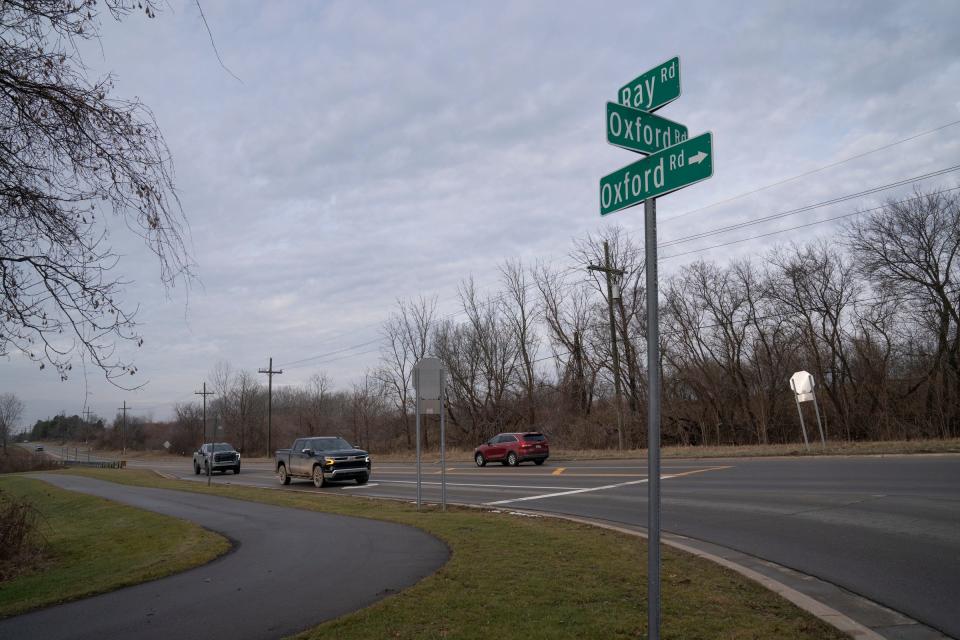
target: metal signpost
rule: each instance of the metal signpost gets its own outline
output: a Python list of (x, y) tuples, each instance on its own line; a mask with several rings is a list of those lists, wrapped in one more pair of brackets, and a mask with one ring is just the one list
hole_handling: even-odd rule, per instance
[(661, 387), (659, 341), (656, 198), (711, 177), (713, 173), (713, 145), (712, 132), (689, 139), (686, 126), (650, 114), (680, 96), (680, 60), (676, 57), (642, 74), (622, 87), (618, 93), (618, 104), (607, 103), (606, 122), (607, 140), (610, 144), (643, 154), (652, 154), (600, 179), (600, 212), (603, 216), (644, 202), (647, 319), (648, 323), (648, 468), (648, 639), (659, 640), (660, 632), (660, 413)]
[(812, 401), (814, 404), (818, 427), (822, 446), (825, 446), (825, 435), (820, 417), (815, 391), (815, 382), (812, 374), (805, 371), (800, 371), (793, 374), (790, 379), (790, 386), (794, 393), (798, 411), (805, 446), (809, 451), (809, 445), (802, 412), (801, 403)]
[(416, 434), (417, 442), (416, 455), (417, 477), (417, 507), (419, 511), (422, 503), (421, 460), (421, 414), (429, 415), (440, 414), (440, 453), (441, 475), (441, 502), (442, 510), (446, 510), (445, 455), (445, 417), (444, 404), (445, 370), (439, 358), (431, 357), (426, 357), (417, 362), (413, 369), (413, 379), (415, 391), (416, 417)]

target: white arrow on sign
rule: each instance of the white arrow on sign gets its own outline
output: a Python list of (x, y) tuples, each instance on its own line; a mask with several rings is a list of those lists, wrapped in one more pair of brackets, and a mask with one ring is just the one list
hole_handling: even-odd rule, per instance
[(698, 153), (690, 157), (688, 161), (689, 164), (698, 164), (707, 158), (708, 154), (700, 150)]

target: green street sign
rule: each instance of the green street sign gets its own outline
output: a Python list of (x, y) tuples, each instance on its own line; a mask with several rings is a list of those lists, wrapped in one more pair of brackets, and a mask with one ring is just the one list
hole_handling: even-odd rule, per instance
[(606, 113), (606, 130), (608, 143), (633, 151), (648, 154), (656, 152), (688, 139), (688, 128), (680, 124), (642, 110), (608, 102)]
[(621, 105), (628, 106), (650, 112), (654, 111), (679, 97), (681, 93), (680, 82), (680, 64), (679, 57), (675, 57), (644, 73), (619, 89), (618, 100)]
[(631, 164), (602, 178), (600, 182), (600, 214), (604, 215), (639, 204), (647, 199), (664, 195), (711, 177), (713, 172), (712, 132), (708, 132), (665, 149)]

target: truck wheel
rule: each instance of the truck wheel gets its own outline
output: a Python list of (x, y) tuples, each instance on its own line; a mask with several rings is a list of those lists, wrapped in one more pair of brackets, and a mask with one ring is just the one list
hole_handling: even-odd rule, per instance
[(312, 475), (314, 486), (318, 488), (322, 488), (327, 484), (324, 478), (322, 469), (319, 465), (315, 465), (313, 469), (313, 475)]
[(234, 467), (233, 470), (234, 475), (236, 475), (240, 473), (240, 466), (238, 465)]
[(279, 475), (280, 481), (282, 485), (290, 485), (290, 478), (287, 473), (285, 465), (280, 465), (279, 470)]
[(193, 465), (194, 469), (195, 475), (199, 475), (200, 473), (200, 468), (199, 466), (195, 461)]
[(365, 475), (358, 476), (355, 480), (358, 485), (362, 485), (367, 483), (369, 479), (369, 474), (363, 474)]

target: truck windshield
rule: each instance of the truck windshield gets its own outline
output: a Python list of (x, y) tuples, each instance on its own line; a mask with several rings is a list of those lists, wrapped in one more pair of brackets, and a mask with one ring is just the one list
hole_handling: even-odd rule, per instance
[(214, 452), (223, 451), (234, 451), (234, 448), (228, 443), (216, 443), (212, 445)]
[(333, 451), (351, 449), (351, 445), (345, 440), (339, 437), (324, 437), (320, 438), (312, 438), (308, 440), (306, 447), (316, 451)]

